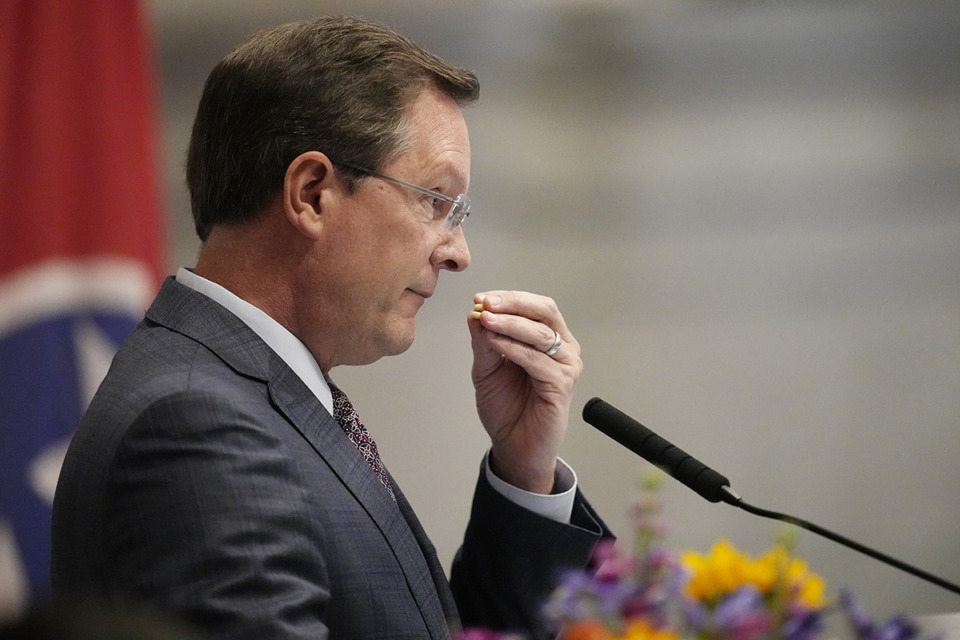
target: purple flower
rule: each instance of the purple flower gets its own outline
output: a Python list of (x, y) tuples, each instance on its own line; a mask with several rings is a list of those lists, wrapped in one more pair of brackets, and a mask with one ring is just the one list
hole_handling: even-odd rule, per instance
[(682, 567), (676, 554), (669, 550), (656, 547), (652, 547), (648, 552), (644, 562), (646, 569), (653, 571), (658, 571), (681, 572)]
[(572, 621), (582, 621), (592, 619), (606, 619), (618, 616), (622, 603), (629, 595), (633, 586), (629, 583), (613, 580), (600, 579), (583, 571), (571, 571), (565, 573), (558, 587), (543, 609), (548, 619), (559, 622)]
[(761, 593), (752, 587), (748, 586), (736, 590), (720, 600), (712, 609), (703, 603), (688, 599), (683, 600), (683, 613), (687, 628), (691, 631), (693, 636), (730, 640), (758, 640), (764, 637), (774, 629), (773, 616), (767, 608)]
[(783, 634), (784, 640), (816, 640), (823, 629), (822, 618), (819, 611), (804, 610), (800, 611), (791, 612), (783, 624)]
[(840, 607), (843, 612), (857, 637), (861, 639), (868, 638), (873, 630), (873, 625), (872, 621), (864, 608), (861, 604), (850, 591), (846, 589), (841, 589), (839, 597), (839, 601)]
[(875, 629), (871, 636), (871, 640), (909, 640), (917, 636), (919, 629), (913, 622), (903, 615), (899, 615), (891, 618)]
[(709, 615), (709, 611), (705, 604), (691, 599), (684, 599), (682, 602), (682, 613), (687, 626), (699, 635), (699, 632), (703, 631), (707, 626)]
[(878, 625), (872, 621), (859, 601), (847, 590), (841, 590), (839, 599), (840, 607), (859, 640), (911, 640), (919, 636), (920, 630), (916, 623), (904, 615), (897, 615)]
[(618, 581), (630, 578), (636, 574), (639, 562), (636, 557), (622, 551), (613, 539), (602, 540), (595, 548), (592, 557), (593, 564), (596, 568), (595, 573), (596, 578), (603, 581)]
[(724, 637), (733, 640), (754, 640), (762, 636), (773, 628), (773, 623), (771, 615), (766, 609), (762, 596), (757, 590), (751, 587), (744, 587), (735, 591), (721, 601), (714, 610), (711, 623), (714, 629)]

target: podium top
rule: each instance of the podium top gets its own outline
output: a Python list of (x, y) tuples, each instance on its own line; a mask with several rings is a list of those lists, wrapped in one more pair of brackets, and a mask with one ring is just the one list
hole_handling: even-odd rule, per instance
[(917, 616), (916, 620), (921, 624), (926, 635), (935, 634), (939, 635), (942, 640), (960, 640), (960, 613), (951, 613), (949, 614), (941, 614)]

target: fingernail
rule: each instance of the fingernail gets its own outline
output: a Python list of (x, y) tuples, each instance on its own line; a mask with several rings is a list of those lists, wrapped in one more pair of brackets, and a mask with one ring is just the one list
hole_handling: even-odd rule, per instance
[(498, 295), (490, 295), (484, 298), (484, 303), (490, 302), (489, 303), (495, 306), (501, 304), (501, 297)]

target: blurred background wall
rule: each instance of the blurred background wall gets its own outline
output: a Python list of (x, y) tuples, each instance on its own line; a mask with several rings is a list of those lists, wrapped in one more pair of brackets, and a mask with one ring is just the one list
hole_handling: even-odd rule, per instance
[[(563, 455), (577, 469), (581, 486), (622, 536), (630, 537), (626, 511), (647, 465), (582, 422), (578, 413), (589, 397), (600, 396), (728, 476), (746, 502), (804, 517), (952, 580), (960, 581), (960, 66), (960, 2), (817, 2), (692, 0), (364, 1), (235, 2), (155, 0), (151, 9), (162, 76), (164, 164), (171, 239), (170, 270), (193, 263), (196, 248), (181, 171), (192, 118), (206, 73), (240, 38), (262, 26), (328, 13), (358, 14), (389, 24), (449, 60), (476, 69), (482, 81), (482, 100), (466, 112), (473, 148), (472, 215), (465, 228), (475, 261), (465, 274), (443, 277), (436, 297), (421, 311), (417, 341), (408, 353), (364, 368), (336, 370), (448, 566), (467, 517), (468, 502), (486, 440), (473, 410), (466, 322), (474, 292), (492, 288), (526, 288), (555, 297), (582, 346), (585, 366)], [(877, 617), (901, 610), (918, 614), (960, 610), (958, 597), (811, 534), (803, 534), (798, 549), (835, 589), (851, 586)], [(723, 536), (751, 554), (767, 549), (778, 526), (724, 505), (712, 505), (674, 482), (665, 491), (675, 546), (703, 550)]]

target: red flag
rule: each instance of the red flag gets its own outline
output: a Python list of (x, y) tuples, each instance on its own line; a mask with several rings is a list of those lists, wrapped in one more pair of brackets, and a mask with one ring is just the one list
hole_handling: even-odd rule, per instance
[(155, 73), (145, 14), (135, 0), (0, 0), (0, 612), (25, 604), (32, 595), (45, 595), (48, 585), (50, 501), (64, 447), (119, 341), (140, 317), (158, 287), (163, 267), (160, 193), (157, 166)]

